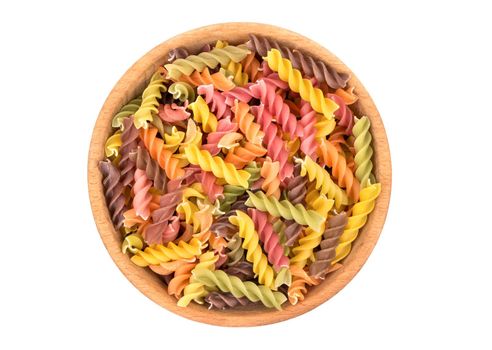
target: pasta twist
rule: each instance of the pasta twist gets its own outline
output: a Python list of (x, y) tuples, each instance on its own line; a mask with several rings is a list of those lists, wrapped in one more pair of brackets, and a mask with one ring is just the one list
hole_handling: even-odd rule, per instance
[(320, 280), (309, 276), (307, 274), (303, 269), (296, 265), (291, 265), (290, 269), (293, 279), (291, 284), (288, 290), (288, 295), (289, 301), (292, 305), (296, 305), (299, 301), (303, 301), (307, 292), (306, 285), (312, 286), (313, 285), (318, 285), (320, 282)]
[(121, 132), (117, 131), (106, 140), (105, 147), (105, 154), (107, 158), (113, 157), (117, 157), (119, 153), (119, 149), (122, 143), (121, 138)]
[(315, 137), (319, 139), (321, 138), (325, 138), (333, 132), (333, 131), (336, 127), (336, 122), (333, 118), (333, 120), (328, 120), (322, 115), (317, 113), (316, 117), (316, 121), (315, 126), (316, 132)]
[(204, 99), (200, 96), (198, 96), (194, 103), (189, 104), (188, 109), (192, 110), (193, 118), (197, 123), (201, 123), (203, 131), (208, 133), (216, 131), (217, 127), (217, 119), (215, 115), (211, 112), (207, 104)]
[(118, 231), (123, 226), (124, 218), (123, 213), (127, 210), (125, 197), (123, 193), (123, 186), (120, 181), (120, 174), (118, 170), (109, 160), (99, 162), (99, 168), (102, 174), (104, 193), (106, 201), (112, 221)]
[(152, 197), (149, 191), (152, 185), (151, 181), (147, 178), (145, 170), (138, 169), (135, 171), (134, 178), (135, 182), (133, 188), (134, 193), (135, 195), (133, 199), (133, 206), (136, 211), (136, 215), (140, 216), (146, 221), (150, 214), (150, 204)]
[(288, 47), (281, 45), (274, 40), (252, 34), (250, 34), (250, 39), (247, 44), (249, 49), (256, 52), (261, 56), (266, 56), (268, 52), (273, 48), (275, 48), (282, 53), (282, 56), (290, 60), (295, 68), (302, 70), (306, 76), (314, 77), (319, 83), (323, 82), (333, 89), (344, 88), (350, 78), (349, 74), (337, 72), (336, 70), (320, 60), (316, 61), (310, 56), (304, 54), (297, 50), (292, 50)]
[(221, 93), (215, 90), (213, 84), (208, 84), (206, 85), (199, 85), (197, 88), (197, 93), (200, 95), (204, 95), (204, 101), (208, 104), (210, 109), (216, 116), (219, 120), (226, 117), (230, 117), (231, 113), (230, 107), (226, 104), (225, 100), (225, 96)]
[(172, 260), (185, 259), (189, 259), (197, 256), (201, 254), (201, 249), (204, 247), (201, 241), (193, 237), (189, 243), (182, 241), (177, 245), (171, 242), (166, 245), (159, 244), (147, 247), (144, 251), (138, 250), (135, 255), (131, 258), (132, 262), (139, 266), (144, 267), (150, 265), (158, 265), (163, 262), (167, 262)]
[(209, 293), (205, 290), (205, 286), (201, 282), (195, 281), (193, 275), (193, 271), (204, 269), (212, 271), (215, 270), (215, 264), (218, 259), (218, 255), (216, 257), (212, 251), (208, 251), (200, 256), (200, 262), (196, 265), (192, 271), (192, 275), (190, 279), (190, 283), (184, 288), (183, 295), (178, 301), (177, 305), (181, 307), (186, 307), (192, 300), (200, 304), (204, 303), (203, 302), (203, 298)]
[(238, 86), (242, 86), (246, 84), (248, 81), (248, 76), (243, 70), (242, 64), (231, 61), (230, 61), (228, 65), (223, 67), (227, 74), (231, 75), (233, 80), (234, 84)]
[(254, 116), (249, 113), (249, 106), (247, 103), (236, 100), (234, 105), (231, 109), (234, 114), (235, 121), (237, 121), (239, 128), (246, 138), (249, 141), (256, 144), (261, 144), (264, 136), (264, 132), (260, 129), (260, 125), (254, 122)]
[[(294, 205), (303, 203), (307, 193), (306, 185), (307, 183), (307, 178), (300, 176), (300, 165), (296, 165), (294, 172), (295, 176), (291, 178), (287, 181), (286, 194), (287, 199)], [(302, 226), (293, 220), (285, 220), (285, 227), (283, 233), (285, 237), (284, 241), (284, 245), (287, 247), (294, 245), (302, 230)]]
[(202, 185), (204, 192), (207, 196), (210, 202), (214, 203), (218, 199), (223, 197), (223, 186), (218, 184), (217, 183), (217, 178), (210, 172), (202, 171), (196, 174), (196, 178)]
[(344, 231), (340, 238), (339, 243), (336, 249), (336, 256), (332, 262), (334, 264), (346, 257), (350, 251), (352, 243), (356, 238), (360, 229), (365, 225), (368, 216), (373, 210), (375, 206), (375, 202), (381, 191), (381, 184), (376, 183), (362, 189), (360, 193), (360, 201), (353, 206), (352, 211)]
[(177, 59), (172, 63), (164, 65), (168, 72), (168, 76), (172, 79), (177, 79), (182, 75), (191, 75), (195, 71), (202, 72), (207, 67), (212, 69), (216, 68), (218, 64), (225, 67), (230, 61), (237, 62), (241, 61), (251, 52), (243, 46), (225, 46), (227, 47), (220, 48), (216, 47), (209, 52), (202, 52), (197, 55), (191, 55), (183, 59)]
[(274, 286), (274, 272), (271, 266), (268, 265), (268, 260), (259, 244), (259, 238), (258, 234), (255, 230), (255, 225), (251, 218), (244, 212), (237, 210), (235, 215), (229, 218), (230, 222), (238, 227), (238, 234), (243, 240), (242, 248), (246, 249), (246, 260), (253, 264), (253, 270), (258, 276), (258, 282), (273, 290)]
[(145, 230), (145, 238), (148, 244), (164, 244), (176, 239), (179, 231), (179, 221), (176, 216), (173, 216), (177, 206), (182, 199), (183, 194), (181, 189), (176, 189), (165, 194), (160, 198), (159, 208), (152, 212), (152, 223), (147, 226)]
[(307, 155), (313, 159), (317, 159), (317, 151), (319, 147), (319, 144), (316, 139), (316, 135), (317, 131), (315, 126), (316, 124), (316, 112), (311, 108), (309, 104), (302, 100), (300, 112), (301, 118), (299, 124), (303, 129), (304, 132), (301, 138), (300, 150), (306, 155)]
[(123, 121), (133, 115), (139, 108), (142, 102), (142, 98), (135, 98), (122, 107), (118, 113), (113, 117), (112, 122), (112, 127), (115, 128), (119, 128), (123, 130), (124, 130)]
[(335, 118), (339, 120), (338, 125), (345, 128), (345, 134), (349, 136), (352, 132), (352, 130), (354, 123), (354, 118), (352, 113), (350, 109), (346, 104), (343, 98), (335, 94), (327, 94), (327, 97), (335, 102), (339, 107), (334, 113)]
[[(165, 193), (166, 189), (168, 179), (163, 169), (160, 168), (158, 164), (155, 160), (151, 158), (149, 152), (145, 148), (139, 147), (131, 152), (130, 151), (129, 158), (130, 160), (135, 163), (137, 168), (145, 171), (148, 178), (152, 181), (153, 187), (161, 193)], [(121, 160), (120, 165), (121, 167)]]
[(335, 145), (323, 138), (319, 148), (320, 154), (326, 165), (332, 168), (332, 174), (334, 178), (338, 180), (337, 182), (339, 186), (345, 188), (348, 195), (354, 202), (358, 201), (360, 186), (359, 182), (352, 172), (348, 167), (345, 157), (340, 153), (338, 151)]
[(245, 142), (244, 145), (236, 147), (230, 150), (227, 154), (224, 160), (229, 163), (233, 164), (237, 169), (241, 169), (245, 167), (249, 163), (253, 161), (257, 158), (262, 157), (268, 151), (260, 145), (249, 142)]
[(295, 220), (298, 224), (308, 226), (316, 231), (320, 230), (324, 220), (323, 216), (312, 210), (308, 210), (301, 204), (294, 205), (287, 200), (280, 201), (272, 197), (267, 197), (264, 192), (259, 191), (255, 193), (247, 191), (249, 197), (246, 203), (247, 206), (256, 208), (262, 211), (267, 211), (271, 216), (280, 217), (290, 220)]
[(136, 253), (137, 250), (141, 250), (142, 249), (144, 244), (141, 236), (137, 234), (130, 234), (125, 237), (122, 244), (122, 250), (123, 254), (126, 254), (127, 252)]
[(222, 270), (213, 271), (213, 272), (207, 269), (194, 269), (192, 273), (194, 280), (200, 282), (205, 285), (208, 289), (213, 288), (217, 288), (224, 292), (229, 292), (237, 298), (245, 297), (249, 300), (253, 302), (261, 301), (263, 305), (269, 308), (275, 308), (281, 311), (281, 305), (286, 301), (286, 297), (282, 293), (273, 291), (265, 286), (256, 284), (248, 281), (244, 282), (237, 277), (228, 275)]
[(175, 82), (169, 86), (168, 91), (172, 96), (173, 94), (173, 99), (178, 100), (182, 102), (189, 101), (194, 101), (195, 99), (195, 92), (191, 85), (185, 82)]
[(186, 146), (184, 150), (187, 160), (194, 165), (199, 165), (202, 170), (207, 171), (211, 171), (216, 177), (224, 179), (228, 184), (233, 185), (240, 186), (244, 188), (248, 188), (248, 180), (251, 175), (247, 171), (241, 170), (237, 170), (234, 165), (226, 162), (220, 157), (213, 157), (207, 150), (201, 150), (194, 144)]
[(283, 267), (289, 267), (289, 261), (288, 257), (284, 255), (284, 250), (280, 243), (278, 234), (274, 231), (267, 214), (256, 209), (248, 209), (248, 212), (254, 224), (256, 232), (258, 232), (260, 241), (263, 242), (264, 249), (268, 256), (268, 260), (275, 270), (278, 271)]
[(205, 302), (210, 305), (209, 309), (217, 308), (215, 309), (224, 310), (234, 308), (239, 306), (243, 306), (253, 303), (245, 297), (240, 298), (236, 298), (235, 296), (230, 293), (226, 293), (212, 292), (205, 297)]
[(228, 258), (228, 262), (227, 264), (228, 266), (232, 266), (236, 265), (243, 260), (244, 252), (244, 250), (242, 246), (242, 240), (238, 233), (234, 234), (227, 244), (227, 249), (228, 247), (229, 251), (227, 254)]
[(338, 244), (339, 239), (347, 223), (347, 216), (345, 212), (343, 212), (335, 216), (330, 217), (327, 222), (327, 226), (323, 234), (323, 239), (320, 244), (320, 250), (315, 253), (315, 260), (309, 267), (309, 274), (314, 277), (323, 279), (331, 266), (331, 262), (335, 257), (335, 250)]
[(304, 160), (296, 159), (296, 163), (301, 164), (301, 176), (307, 176), (310, 181), (316, 181), (316, 189), (320, 189), (320, 194), (326, 195), (330, 199), (334, 199), (336, 208), (339, 208), (344, 205), (348, 205), (348, 199), (347, 195), (344, 190), (343, 190), (333, 182), (329, 173), (325, 169), (315, 162), (307, 155)]
[(302, 136), (304, 130), (298, 126), (297, 119), (295, 115), (291, 112), (289, 107), (281, 96), (277, 94), (276, 87), (272, 84), (267, 82), (267, 79), (263, 79), (249, 87), (251, 93), (253, 97), (259, 99), (266, 107), (270, 113), (276, 117), (277, 122), (281, 127), (283, 131), (289, 134), (290, 138), (292, 139), (297, 136)]
[(180, 167), (178, 159), (173, 157), (171, 152), (167, 150), (163, 140), (157, 137), (157, 129), (150, 127), (150, 128), (141, 130), (141, 137), (152, 158), (157, 161), (160, 167), (165, 170), (167, 177), (172, 180), (180, 177), (184, 176), (184, 170)]
[(196, 71), (189, 76), (185, 75), (180, 76), (178, 80), (196, 86), (205, 85), (210, 84), (218, 90), (223, 91), (228, 91), (234, 88), (235, 86), (234, 82), (230, 79), (221, 71), (211, 74), (207, 67), (200, 73)]
[(288, 162), (289, 153), (285, 147), (285, 143), (278, 135), (278, 129), (273, 120), (273, 116), (266, 110), (264, 105), (262, 104), (259, 106), (252, 106), (251, 111), (256, 117), (258, 122), (261, 126), (264, 133), (263, 143), (266, 145), (268, 156), (274, 161), (278, 161), (280, 164), (280, 180), (282, 181), (286, 178), (291, 176), (293, 172), (293, 168), (292, 164)]
[(137, 129), (144, 128), (148, 128), (148, 122), (153, 121), (153, 116), (158, 114), (159, 99), (162, 98), (162, 93), (167, 91), (165, 84), (166, 81), (158, 71), (151, 78), (149, 84), (143, 92), (142, 97), (142, 102), (139, 108), (134, 115), (134, 124)]
[(168, 294), (173, 295), (178, 298), (180, 297), (184, 289), (188, 285), (191, 276), (191, 272), (195, 267), (197, 263), (188, 263), (179, 267), (175, 270), (173, 278), (169, 281), (168, 286)]
[(261, 186), (262, 190), (266, 193), (267, 196), (272, 196), (279, 200), (280, 196), (280, 180), (278, 176), (280, 170), (280, 166), (279, 162), (274, 162), (268, 157), (263, 163), (260, 173), (263, 180)]
[(239, 262), (235, 264), (224, 269), (224, 272), (231, 276), (235, 276), (241, 279), (242, 281), (246, 281), (251, 280), (255, 277), (255, 274), (253, 270), (253, 266), (250, 262), (244, 261), (239, 261)]
[(266, 59), (270, 68), (274, 71), (279, 73), (279, 77), (284, 81), (288, 82), (291, 90), (299, 93), (302, 99), (310, 103), (312, 107), (316, 112), (321, 113), (329, 120), (334, 119), (334, 113), (338, 107), (335, 102), (325, 97), (323, 93), (319, 88), (315, 88), (310, 80), (303, 78), (299, 70), (292, 67), (292, 63), (287, 59), (282, 58), (280, 53), (277, 49), (273, 49), (268, 52)]
[(185, 120), (190, 117), (190, 113), (186, 111), (186, 106), (179, 106), (174, 103), (170, 104), (160, 105), (158, 109), (158, 115), (160, 119), (164, 121), (172, 124), (176, 124)]
[(261, 78), (262, 74), (260, 70), (260, 65), (259, 61), (255, 58), (255, 53), (251, 52), (253, 53), (248, 54), (245, 58), (241, 63), (243, 66), (243, 71), (249, 76), (249, 80), (251, 81), (255, 81)]
[[(308, 260), (313, 253), (314, 248), (319, 246), (325, 227), (324, 221), (319, 230), (314, 230), (310, 228), (306, 229), (304, 237), (299, 239), (299, 245), (293, 248), (292, 251), (294, 255), (290, 260), (291, 264), (296, 265), (302, 268), (306, 265)], [(306, 196), (309, 206), (312, 208), (326, 220), (329, 211), (335, 202), (331, 199), (327, 199), (325, 195), (321, 195), (316, 191), (312, 191), (317, 193), (313, 194), (314, 199), (310, 200)]]
[(360, 183), (362, 188), (366, 187), (369, 182), (368, 180), (374, 181), (374, 176), (372, 173), (373, 165), (372, 161), (373, 151), (371, 144), (372, 138), (370, 131), (370, 120), (365, 116), (364, 116), (356, 122), (353, 128), (353, 132), (355, 139), (354, 145), (356, 154), (355, 155), (355, 174)]
[(136, 149), (138, 145), (139, 133), (138, 129), (135, 128), (133, 124), (133, 116), (130, 116), (122, 121), (123, 131), (121, 135), (121, 139), (122, 143), (120, 147), (121, 158), (119, 163), (119, 167), (121, 174), (121, 181), (124, 186), (129, 186), (132, 181), (134, 177), (135, 163), (134, 161), (130, 159), (130, 153)]
[(225, 135), (229, 135), (235, 133), (238, 129), (237, 123), (232, 123), (229, 117), (219, 120), (217, 125), (217, 129), (213, 132), (212, 132), (207, 135), (207, 143), (202, 146), (202, 149), (209, 151), (212, 156), (216, 156), (220, 151), (219, 144)]

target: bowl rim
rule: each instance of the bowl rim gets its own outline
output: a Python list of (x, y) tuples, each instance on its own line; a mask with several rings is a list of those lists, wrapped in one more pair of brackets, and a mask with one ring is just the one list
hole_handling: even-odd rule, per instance
[[(158, 45), (143, 56), (124, 73), (109, 94), (96, 120), (90, 144), (87, 175), (90, 202), (95, 222), (102, 240), (111, 257), (120, 270), (133, 285), (151, 300), (173, 313), (198, 322), (222, 326), (253, 326), (264, 325), (286, 320), (303, 314), (322, 304), (344, 288), (360, 270), (370, 255), (381, 233), (388, 212), (392, 181), (391, 158), (385, 129), (378, 111), (370, 96), (352, 71), (328, 50), (317, 43), (299, 34), (283, 28), (267, 24), (244, 22), (232, 22), (215, 24), (190, 30), (165, 41)], [(133, 264), (126, 254), (121, 253), (121, 236), (114, 228), (105, 201), (100, 172), (97, 163), (104, 158), (104, 144), (111, 131), (111, 118), (127, 102), (141, 92), (158, 66), (166, 61), (169, 49), (179, 46), (184, 46), (196, 51), (206, 43), (220, 39), (233, 43), (246, 41), (249, 33), (267, 36), (322, 60), (340, 72), (350, 73), (349, 85), (354, 86), (359, 99), (356, 105), (357, 113), (366, 115), (370, 118), (374, 153), (374, 170), (376, 177), (381, 184), (381, 192), (373, 211), (353, 244), (351, 253), (343, 261), (343, 267), (329, 275), (320, 285), (310, 288), (304, 300), (293, 307), (287, 302), (281, 311), (255, 307), (245, 310), (209, 310), (203, 306), (192, 303), (186, 308), (177, 307), (175, 298), (168, 295), (162, 282), (150, 272)]]

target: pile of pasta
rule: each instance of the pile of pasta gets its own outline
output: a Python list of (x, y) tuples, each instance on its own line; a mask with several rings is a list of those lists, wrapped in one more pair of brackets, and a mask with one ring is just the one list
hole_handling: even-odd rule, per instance
[(318, 285), (331, 273), (343, 266), (343, 261), (374, 207), (381, 188), (373, 173), (370, 121), (366, 116), (356, 117), (351, 107), (358, 99), (354, 89), (348, 86), (349, 76), (312, 57), (265, 37), (251, 35), (247, 43), (232, 45), (220, 40), (193, 54), (181, 47), (170, 51), (167, 63), (158, 68), (141, 95), (127, 103), (112, 119), (113, 132), (105, 144), (106, 158), (99, 163), (108, 210), (115, 228), (122, 234), (122, 250), (138, 266), (147, 267), (161, 278), (169, 294), (177, 298), (177, 305), (185, 307), (192, 301), (213, 308), (224, 309), (256, 304), (278, 309), (288, 300), (293, 305), (303, 301), (310, 286)]

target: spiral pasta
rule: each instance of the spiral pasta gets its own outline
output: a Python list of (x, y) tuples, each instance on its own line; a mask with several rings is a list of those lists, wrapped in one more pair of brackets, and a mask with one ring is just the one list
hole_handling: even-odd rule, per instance
[(160, 167), (164, 169), (169, 179), (175, 179), (184, 175), (184, 171), (179, 165), (179, 160), (173, 157), (172, 152), (166, 149), (165, 144), (163, 140), (156, 137), (157, 133), (157, 129), (150, 127), (149, 128), (141, 130), (141, 137), (152, 158), (156, 160)]
[[(158, 164), (155, 160), (151, 158), (149, 152), (145, 148), (139, 147), (135, 150), (129, 154), (129, 159), (135, 163), (137, 168), (145, 171), (148, 178), (152, 181), (152, 187), (163, 193), (166, 191), (167, 182), (168, 180), (163, 169), (160, 168)], [(120, 165), (121, 167), (121, 160)]]
[(134, 178), (135, 162), (130, 159), (130, 153), (137, 148), (139, 139), (139, 131), (134, 127), (133, 122), (133, 116), (130, 116), (122, 121), (123, 131), (121, 135), (121, 145), (119, 149), (121, 156), (118, 166), (120, 170), (121, 177), (121, 181), (124, 186), (129, 186)]
[(378, 183), (363, 188), (360, 193), (360, 201), (353, 206), (351, 215), (349, 216), (347, 224), (336, 249), (336, 256), (332, 262), (333, 264), (341, 260), (347, 256), (350, 251), (352, 242), (356, 239), (359, 231), (365, 224), (369, 215), (373, 210), (375, 206), (375, 202), (381, 191), (381, 185)]
[(250, 142), (245, 142), (242, 146), (235, 147), (228, 152), (226, 158), (225, 156), (225, 161), (229, 163), (234, 165), (237, 169), (241, 169), (245, 167), (249, 163), (253, 161), (257, 158), (262, 157), (268, 151), (260, 145)]
[(119, 149), (122, 143), (121, 138), (121, 134), (120, 132), (116, 132), (116, 133), (109, 137), (106, 142), (105, 145), (105, 153), (106, 157), (117, 157), (119, 153)]
[(231, 76), (233, 81), (235, 85), (240, 86), (241, 86), (245, 85), (248, 81), (248, 76), (243, 70), (242, 64), (237, 62), (230, 61), (228, 65), (223, 67), (227, 74)]
[(350, 77), (348, 74), (338, 72), (334, 69), (322, 61), (317, 61), (310, 56), (306, 55), (300, 51), (296, 50), (292, 50), (288, 47), (281, 45), (274, 40), (261, 36), (250, 34), (250, 39), (247, 43), (248, 48), (257, 52), (261, 56), (266, 56), (268, 52), (273, 48), (279, 50), (282, 54), (282, 56), (290, 60), (295, 68), (302, 70), (308, 77), (313, 77), (320, 83), (325, 82), (330, 87), (334, 89), (343, 88), (346, 86)]
[(185, 307), (193, 300), (199, 304), (203, 303), (203, 299), (208, 293), (202, 283), (195, 280), (193, 276), (193, 272), (198, 269), (207, 269), (213, 271), (215, 268), (215, 264), (218, 259), (218, 255), (216, 257), (212, 251), (201, 254), (199, 263), (195, 266), (193, 270), (191, 271), (192, 275), (190, 279), (190, 283), (184, 288), (183, 295), (178, 301), (177, 306)]
[(143, 251), (139, 249), (131, 259), (134, 264), (143, 267), (150, 265), (158, 265), (162, 262), (167, 262), (172, 260), (187, 259), (200, 255), (203, 246), (201, 241), (195, 238), (192, 238), (189, 244), (182, 241), (177, 245), (171, 242), (166, 245), (159, 244), (147, 247)]
[(278, 177), (280, 166), (279, 162), (274, 162), (269, 158), (267, 157), (263, 164), (261, 168), (260, 174), (263, 179), (261, 186), (262, 190), (264, 191), (267, 196), (272, 196), (279, 200), (280, 196), (280, 180)]
[(205, 132), (209, 133), (215, 131), (217, 128), (217, 119), (215, 115), (211, 112), (207, 104), (204, 99), (200, 96), (198, 96), (195, 102), (191, 103), (188, 107), (188, 109), (192, 110), (193, 118), (196, 122), (202, 124), (202, 128)]
[(332, 168), (332, 174), (334, 178), (338, 180), (337, 182), (339, 186), (346, 189), (347, 194), (354, 202), (358, 202), (359, 191), (360, 187), (359, 182), (347, 165), (347, 162), (345, 158), (330, 141), (322, 140), (319, 148), (321, 156), (323, 159), (326, 165)]
[(256, 209), (248, 209), (248, 212), (254, 224), (256, 232), (258, 232), (260, 241), (263, 242), (264, 249), (267, 254), (268, 260), (275, 270), (278, 271), (283, 267), (289, 267), (289, 261), (288, 257), (284, 255), (284, 250), (280, 243), (279, 235), (273, 230), (273, 226), (269, 221), (267, 214)]
[(250, 53), (247, 48), (240, 46), (225, 46), (227, 47), (220, 48), (216, 47), (209, 52), (202, 52), (197, 55), (191, 55), (183, 59), (178, 59), (171, 63), (164, 66), (168, 73), (168, 77), (172, 79), (177, 79), (182, 75), (191, 75), (195, 71), (202, 72), (207, 67), (213, 69), (217, 67), (217, 65), (225, 66), (231, 61), (236, 62), (240, 62)]
[(338, 244), (339, 239), (347, 223), (347, 216), (345, 212), (339, 214), (328, 219), (326, 228), (323, 234), (323, 239), (320, 243), (320, 250), (315, 253), (315, 261), (309, 266), (309, 275), (317, 278), (324, 278), (330, 267), (332, 261), (335, 257), (335, 250)]
[(335, 200), (335, 204), (336, 208), (340, 208), (340, 207), (349, 203), (347, 195), (344, 190), (335, 184), (331, 178), (330, 174), (323, 168), (315, 162), (307, 155), (304, 160), (298, 159), (295, 161), (299, 164), (301, 164), (301, 175), (308, 177), (309, 181), (316, 181), (316, 188), (320, 190), (320, 194), (327, 195), (328, 198)]
[(189, 101), (194, 101), (195, 99), (195, 92), (193, 88), (188, 83), (184, 82), (175, 82), (169, 86), (168, 91), (172, 96), (173, 94), (173, 99), (178, 100), (182, 102)]
[(320, 230), (324, 219), (320, 214), (312, 210), (307, 210), (303, 205), (299, 204), (294, 205), (287, 200), (280, 201), (273, 197), (267, 197), (264, 192), (259, 191), (255, 193), (247, 191), (249, 197), (245, 204), (251, 207), (259, 209), (259, 210), (268, 212), (271, 216), (280, 217), (290, 220), (295, 220), (298, 224), (308, 226), (315, 230)]
[[(325, 227), (325, 223), (323, 223), (319, 230), (314, 230), (311, 228), (306, 229), (304, 237), (300, 238), (298, 246), (294, 247), (292, 251), (294, 255), (290, 261), (292, 265), (296, 265), (302, 268), (306, 265), (313, 252), (314, 249), (319, 246)], [(332, 207), (335, 201), (326, 198), (326, 196), (322, 195), (317, 191), (312, 191), (315, 192), (312, 196), (305, 196), (309, 206), (324, 218), (323, 222), (327, 218), (328, 212)]]
[(228, 258), (228, 262), (227, 264), (228, 266), (232, 266), (236, 265), (243, 260), (244, 252), (244, 250), (242, 246), (242, 239), (237, 232), (236, 234), (232, 236), (227, 245), (227, 247), (229, 251), (227, 254)]
[(123, 213), (127, 210), (125, 202), (125, 197), (123, 193), (123, 186), (120, 181), (120, 171), (109, 161), (101, 161), (99, 164), (99, 168), (102, 174), (103, 178), (104, 195), (105, 195), (107, 205), (114, 225), (118, 231), (123, 225), (124, 218)]
[(373, 165), (372, 161), (373, 151), (371, 144), (372, 138), (370, 131), (370, 120), (365, 116), (355, 122), (353, 129), (353, 133), (355, 137), (354, 145), (356, 154), (354, 159), (356, 168), (355, 175), (359, 181), (362, 188), (366, 187), (368, 184), (368, 180), (373, 180), (374, 176), (372, 173)]
[(240, 186), (244, 188), (248, 188), (248, 180), (251, 175), (247, 172), (243, 170), (237, 170), (232, 164), (225, 162), (222, 158), (216, 157), (212, 157), (208, 151), (198, 149), (195, 145), (189, 145), (184, 149), (187, 160), (194, 165), (199, 165), (202, 170), (207, 171), (211, 171), (216, 177), (225, 179), (228, 184), (233, 185)]
[[(237, 198), (246, 193), (246, 189), (244, 187), (240, 186), (229, 185), (225, 185), (223, 194), (224, 198), (220, 202), (220, 208), (222, 211), (226, 211), (230, 210), (232, 203), (236, 202)], [(243, 170), (247, 172), (250, 176), (248, 180), (248, 187), (246, 188), (251, 188), (252, 184), (256, 182), (260, 177), (260, 173), (261, 171), (256, 162), (250, 162)]]
[(213, 271), (213, 272), (207, 269), (194, 269), (192, 273), (195, 280), (202, 283), (208, 288), (217, 288), (223, 292), (229, 292), (237, 298), (245, 297), (252, 302), (260, 301), (265, 307), (272, 308), (281, 309), (281, 305), (286, 301), (286, 297), (282, 293), (273, 291), (270, 289), (262, 285), (257, 285), (252, 282), (247, 281), (245, 282), (234, 276), (230, 276), (221, 270)]
[(153, 121), (153, 115), (157, 115), (158, 109), (159, 104), (158, 99), (162, 98), (162, 93), (166, 92), (167, 88), (165, 84), (165, 80), (160, 73), (161, 72), (156, 72), (151, 78), (149, 84), (146, 88), (142, 94), (142, 102), (138, 110), (134, 114), (134, 124), (137, 129), (142, 128), (148, 128), (148, 122)]
[(221, 71), (211, 74), (207, 67), (201, 73), (197, 71), (193, 72), (190, 76), (183, 75), (178, 78), (178, 81), (184, 82), (190, 84), (194, 86), (198, 86), (210, 84), (216, 89), (220, 91), (228, 91), (232, 89), (236, 86), (231, 78), (230, 79)]
[(256, 144), (261, 144), (264, 136), (264, 132), (260, 129), (260, 125), (254, 122), (254, 116), (249, 113), (249, 104), (236, 100), (235, 105), (231, 109), (234, 114), (234, 117), (238, 124), (239, 128), (246, 138), (249, 141)]
[(279, 77), (284, 81), (288, 82), (291, 90), (299, 93), (302, 99), (308, 102), (316, 112), (321, 113), (328, 119), (330, 120), (334, 118), (334, 113), (338, 107), (333, 101), (325, 97), (323, 93), (320, 89), (314, 87), (311, 81), (303, 78), (299, 70), (293, 68), (291, 62), (287, 59), (283, 58), (278, 50), (274, 49), (268, 51), (266, 59), (270, 68), (274, 71), (279, 73)]
[(118, 113), (113, 117), (112, 122), (112, 127), (115, 128), (119, 128), (124, 130), (123, 121), (133, 115), (139, 108), (142, 102), (142, 98), (135, 98), (122, 107)]
[(231, 113), (230, 107), (225, 103), (226, 99), (224, 95), (214, 89), (214, 84), (207, 84), (205, 85), (199, 85), (197, 88), (197, 93), (204, 96), (204, 101), (208, 104), (210, 109), (216, 116), (219, 120), (225, 117), (230, 117)]

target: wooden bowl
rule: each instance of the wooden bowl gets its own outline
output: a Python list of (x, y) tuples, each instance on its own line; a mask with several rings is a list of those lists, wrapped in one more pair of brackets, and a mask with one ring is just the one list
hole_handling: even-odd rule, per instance
[[(102, 240), (115, 263), (132, 284), (153, 301), (178, 315), (197, 321), (222, 326), (252, 326), (269, 324), (289, 319), (302, 314), (316, 307), (330, 298), (343, 288), (358, 272), (369, 256), (378, 239), (386, 217), (389, 203), (391, 187), (391, 165), (390, 154), (384, 126), (375, 105), (365, 89), (353, 73), (334, 55), (318, 44), (296, 33), (270, 25), (251, 23), (223, 23), (196, 29), (179, 35), (160, 44), (145, 55), (132, 66), (117, 83), (106, 100), (97, 119), (91, 140), (88, 163), (88, 181), (90, 200), (95, 221)], [(353, 244), (351, 253), (342, 261), (344, 267), (327, 276), (326, 280), (316, 287), (311, 287), (304, 301), (293, 306), (286, 302), (282, 311), (270, 310), (259, 306), (246, 309), (225, 311), (209, 310), (204, 306), (192, 303), (186, 308), (177, 307), (175, 298), (168, 295), (165, 286), (152, 271), (134, 265), (121, 250), (122, 237), (113, 227), (105, 201), (98, 164), (104, 157), (104, 149), (105, 141), (112, 131), (111, 124), (112, 118), (126, 102), (141, 93), (158, 66), (166, 62), (169, 50), (182, 45), (192, 50), (198, 50), (205, 44), (220, 39), (233, 43), (246, 42), (250, 33), (265, 35), (293, 48), (297, 48), (312, 56), (321, 59), (339, 71), (352, 74), (348, 85), (353, 86), (360, 99), (352, 107), (357, 116), (367, 115), (372, 123), (375, 175), (383, 187), (374, 210), (370, 215), (368, 221)]]

